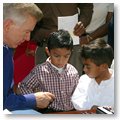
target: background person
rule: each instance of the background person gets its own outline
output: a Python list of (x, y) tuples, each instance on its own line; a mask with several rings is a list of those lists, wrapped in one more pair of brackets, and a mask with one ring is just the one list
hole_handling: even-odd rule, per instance
[(80, 45), (87, 44), (92, 41), (97, 39), (98, 38), (103, 38), (107, 43), (108, 39), (108, 29), (109, 23), (113, 15), (114, 8), (114, 4), (112, 3), (93, 3), (93, 12), (94, 10), (90, 24), (86, 27), (86, 35), (81, 36), (80, 39)]
[(19, 82), (21, 82), (29, 73), (33, 68), (35, 65), (35, 51), (37, 46), (35, 42), (31, 41), (25, 41), (21, 44), (16, 48), (15, 47), (14, 57), (13, 55), (14, 65), (14, 88), (16, 88)]
[(114, 51), (114, 13), (108, 25), (108, 42), (112, 47)]

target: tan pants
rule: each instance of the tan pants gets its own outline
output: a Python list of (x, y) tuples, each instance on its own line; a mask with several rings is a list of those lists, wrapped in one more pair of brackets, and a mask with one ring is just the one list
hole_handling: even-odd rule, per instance
[(82, 75), (83, 71), (83, 65), (81, 56), (80, 51), (80, 46), (78, 45), (74, 45), (73, 50), (71, 56), (69, 60), (69, 63), (73, 65), (78, 71), (80, 76)]
[(42, 63), (45, 62), (48, 57), (45, 51), (45, 47), (48, 45), (44, 44), (43, 45), (42, 47), (38, 46), (36, 50), (35, 57), (35, 64), (37, 65)]

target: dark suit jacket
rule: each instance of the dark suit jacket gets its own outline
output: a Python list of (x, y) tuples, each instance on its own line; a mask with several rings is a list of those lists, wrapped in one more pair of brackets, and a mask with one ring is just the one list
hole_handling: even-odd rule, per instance
[(11, 111), (15, 110), (28, 109), (35, 108), (36, 104), (35, 96), (33, 94), (23, 95), (25, 96), (21, 95), (17, 95), (14, 93), (11, 84), (12, 86), (13, 76), (13, 61), (12, 54), (13, 56), (13, 51), (12, 49), (5, 46), (3, 48), (3, 109), (7, 109)]

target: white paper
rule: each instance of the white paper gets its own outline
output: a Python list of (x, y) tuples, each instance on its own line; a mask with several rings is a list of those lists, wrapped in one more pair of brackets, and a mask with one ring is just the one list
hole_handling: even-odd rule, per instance
[(61, 29), (63, 29), (69, 31), (70, 34), (73, 39), (73, 43), (74, 45), (78, 45), (79, 43), (79, 37), (74, 35), (73, 32), (75, 26), (78, 21), (78, 14), (74, 14), (76, 15), (70, 16), (58, 17), (58, 30)]

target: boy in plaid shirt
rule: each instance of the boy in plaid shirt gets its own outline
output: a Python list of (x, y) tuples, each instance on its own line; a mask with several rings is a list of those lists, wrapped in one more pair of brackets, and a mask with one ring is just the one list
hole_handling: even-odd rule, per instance
[(25, 79), (20, 83), (19, 84), (18, 89), (21, 94), (31, 93), (39, 91), (45, 91), (53, 93), (55, 96), (55, 100), (49, 105), (47, 109), (40, 110), (40, 112), (46, 113), (48, 112), (65, 111), (69, 111), (74, 109), (74, 108), (71, 102), (71, 96), (77, 84), (79, 79), (79, 75), (77, 70), (72, 65), (68, 63), (68, 61), (72, 52), (73, 45), (73, 41), (68, 31), (63, 30), (59, 30), (55, 32), (54, 32), (49, 35), (47, 46), (45, 49), (46, 49), (46, 52), (49, 56), (49, 58), (42, 64), (37, 65)]

